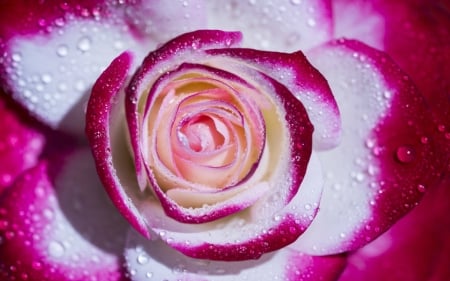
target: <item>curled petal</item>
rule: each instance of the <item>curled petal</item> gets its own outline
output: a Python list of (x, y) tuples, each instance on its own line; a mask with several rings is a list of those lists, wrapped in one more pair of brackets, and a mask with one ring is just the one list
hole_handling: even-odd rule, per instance
[(124, 113), (123, 104), (117, 101), (124, 98), (124, 91), (121, 89), (126, 80), (132, 64), (132, 54), (125, 52), (113, 61), (106, 71), (100, 76), (93, 88), (86, 112), (86, 133), (91, 146), (98, 174), (109, 195), (124, 217), (128, 219), (133, 226), (137, 229), (145, 236), (149, 236), (145, 223), (136, 206), (132, 203), (128, 203), (133, 194), (127, 193), (127, 186), (138, 186), (136, 180), (135, 171), (130, 163), (130, 158), (127, 154), (127, 148), (122, 135), (125, 130), (123, 122), (125, 117)]
[(429, 109), (409, 78), (385, 54), (357, 41), (345, 40), (338, 40), (320, 47), (308, 54), (313, 64), (327, 77), (341, 110), (344, 135), (340, 145), (333, 150), (319, 154), (327, 179), (319, 213), (309, 229), (296, 242), (297, 248), (310, 253), (330, 254), (358, 248), (377, 237), (417, 204), (423, 194), (423, 190), (432, 187), (443, 170), (443, 162), (437, 145), (433, 137), (433, 122)]

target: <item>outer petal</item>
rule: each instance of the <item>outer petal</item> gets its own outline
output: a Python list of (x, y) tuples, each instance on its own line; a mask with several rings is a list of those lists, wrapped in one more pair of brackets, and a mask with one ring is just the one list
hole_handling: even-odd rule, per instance
[(43, 149), (45, 141), (44, 135), (39, 132), (30, 122), (19, 117), (17, 113), (12, 110), (17, 107), (10, 102), (3, 99), (3, 93), (0, 89), (0, 119), (2, 124), (0, 130), (0, 195), (4, 188), (8, 187), (13, 183), (17, 176), (27, 169), (35, 165)]
[(298, 0), (268, 1), (264, 0), (260, 1), (244, 1), (230, 0), (228, 1), (208, 1), (208, 5), (209, 27), (225, 30), (241, 30), (244, 34), (244, 46), (259, 49), (266, 49), (282, 51), (294, 51), (300, 49), (307, 49), (325, 42), (331, 38), (332, 34), (331, 0), (314, 0), (302, 1)]
[[(449, 156), (450, 148), (448, 144), (450, 137), (450, 82), (449, 76), (450, 70), (450, 26), (449, 7), (447, 1), (432, 1), (422, 0), (400, 1), (379, 0), (375, 1), (349, 0), (333, 1), (336, 28), (338, 31), (338, 35), (361, 40), (386, 52), (409, 74), (425, 97), (437, 120), (436, 132)], [(352, 19), (352, 24), (344, 24), (348, 19)], [(355, 21), (355, 14), (362, 20)], [(376, 43), (371, 40), (377, 38)], [(370, 26), (377, 26), (371, 29)]]
[(126, 262), (131, 279), (135, 281), (154, 280), (213, 281), (253, 280), (266, 281), (278, 280), (293, 281), (299, 281), (336, 280), (345, 265), (345, 258), (341, 256), (330, 256), (326, 257), (310, 256), (285, 248), (274, 253), (264, 255), (259, 260), (232, 262), (227, 262), (192, 259), (170, 248), (159, 240), (148, 242), (138, 235), (133, 230), (128, 237), (127, 249), (125, 253)]
[(5, 192), (0, 204), (0, 237), (2, 242), (0, 246), (0, 276), (2, 280), (96, 280), (121, 280), (121, 263), (118, 255), (122, 250), (126, 229), (126, 223), (108, 202), (97, 178), (89, 151), (83, 150), (72, 154), (62, 161), (45, 162), (26, 172), (13, 187)]
[(426, 280), (433, 281), (450, 280), (450, 244), (450, 206), (448, 202), (450, 195), (450, 176), (441, 185), (428, 191), (423, 200), (416, 209), (406, 216), (388, 231), (370, 244), (360, 249), (349, 258), (349, 264), (340, 280), (365, 280), (369, 281), (381, 280), (392, 281), (396, 280), (411, 281), (422, 281)]
[(319, 154), (326, 174), (326, 184), (318, 215), (308, 230), (296, 243), (298, 248), (311, 253), (333, 253), (358, 248), (379, 235), (413, 207), (417, 204), (423, 193), (422, 189), (431, 187), (442, 171), (441, 156), (432, 136), (434, 130), (431, 115), (423, 100), (409, 80), (386, 55), (356, 41), (339, 40), (323, 46), (309, 54), (311, 61), (328, 78), (341, 110), (343, 125), (343, 138), (339, 148)]

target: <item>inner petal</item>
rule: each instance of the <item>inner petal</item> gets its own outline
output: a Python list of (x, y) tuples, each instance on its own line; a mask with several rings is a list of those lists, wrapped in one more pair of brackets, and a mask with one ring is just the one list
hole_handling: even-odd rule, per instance
[(207, 115), (200, 115), (190, 119), (187, 123), (182, 126), (180, 130), (181, 134), (178, 135), (183, 136), (183, 140), (187, 143), (192, 150), (197, 152), (212, 151), (218, 148), (223, 145), (224, 141), (224, 137), (221, 133), (216, 127), (216, 123)]

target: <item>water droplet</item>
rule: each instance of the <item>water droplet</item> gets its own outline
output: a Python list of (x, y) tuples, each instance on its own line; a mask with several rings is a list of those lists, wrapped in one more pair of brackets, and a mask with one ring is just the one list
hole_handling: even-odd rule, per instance
[(59, 45), (56, 50), (57, 55), (61, 57), (64, 57), (68, 55), (68, 50), (69, 52), (68, 46), (64, 44), (60, 45)]
[(422, 137), (421, 138), (421, 143), (423, 144), (427, 144), (429, 140), (428, 137), (424, 137), (426, 136)]
[(23, 59), (22, 58), (21, 54), (17, 53), (13, 53), (15, 54), (12, 54), (12, 60), (15, 62), (19, 62)]
[(296, 234), (297, 232), (297, 228), (293, 226), (289, 227), (289, 232), (292, 234)]
[(61, 243), (57, 241), (51, 241), (48, 246), (48, 251), (49, 255), (56, 258), (61, 257), (64, 255), (65, 249), (64, 245)]
[(33, 269), (38, 270), (42, 269), (42, 264), (38, 261), (36, 261), (32, 263), (32, 267)]
[(8, 226), (9, 225), (8, 221), (4, 220), (0, 220), (0, 230), (5, 230)]
[(355, 176), (356, 181), (361, 182), (363, 181), (365, 177), (363, 173), (356, 173)]
[(311, 204), (305, 204), (304, 208), (307, 210), (310, 210), (312, 208)]
[(417, 186), (417, 190), (422, 193), (426, 191), (426, 187), (424, 185), (420, 184)]
[(142, 254), (139, 254), (137, 258), (137, 262), (141, 265), (148, 263), (149, 259), (147, 255), (144, 253), (140, 253)]
[(390, 91), (386, 91), (383, 93), (383, 97), (387, 99), (391, 98), (392, 97), (392, 93)]
[(80, 39), (78, 42), (77, 47), (80, 51), (85, 52), (87, 52), (91, 47), (91, 38), (86, 36), (85, 36), (81, 38)]
[(311, 18), (307, 20), (307, 25), (311, 27), (312, 27), (316, 26), (317, 23), (316, 22), (314, 19)]
[(302, 0), (291, 0), (290, 2), (292, 3), (290, 4), (297, 5), (301, 4)]
[(415, 154), (414, 149), (408, 146), (401, 146), (397, 148), (396, 153), (396, 159), (402, 163), (411, 163), (415, 158)]
[(51, 82), (52, 80), (52, 76), (50, 74), (46, 73), (44, 74), (42, 74), (41, 79), (42, 82), (47, 84)]
[(147, 277), (145, 278), (151, 279), (153, 277), (153, 273), (149, 272), (147, 272), (145, 276)]

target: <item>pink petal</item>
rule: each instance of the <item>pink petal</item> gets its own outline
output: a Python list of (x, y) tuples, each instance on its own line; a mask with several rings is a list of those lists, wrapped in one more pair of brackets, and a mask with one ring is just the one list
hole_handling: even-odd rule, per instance
[[(450, 147), (448, 143), (450, 136), (450, 101), (449, 97), (450, 81), (448, 77), (450, 70), (450, 19), (445, 1), (408, 0), (404, 1), (391, 1), (387, 0), (377, 1), (349, 0), (333, 1), (336, 20), (336, 27), (339, 35), (364, 41), (386, 52), (398, 63), (401, 68), (407, 72), (425, 97), (437, 121), (436, 133), (448, 155), (450, 155)], [(354, 19), (356, 14), (361, 19), (348, 25), (342, 24), (349, 19)], [(370, 26), (375, 24), (379, 27), (370, 30)], [(357, 32), (360, 28), (369, 32)], [(376, 42), (372, 43), (371, 38), (376, 38)], [(358, 9), (358, 13), (351, 13)], [(359, 9), (364, 6), (364, 10)]]
[(8, 93), (42, 122), (52, 127), (83, 137), (84, 109), (90, 89), (96, 78), (112, 59), (125, 49), (133, 49), (143, 57), (142, 49), (156, 47), (157, 42), (148, 40), (144, 41), (134, 37), (124, 19), (124, 11), (129, 4), (114, 4), (110, 1), (54, 1), (50, 3), (39, 1), (32, 2), (11, 0), (0, 3), (0, 35), (2, 39), (0, 51), (3, 55), (0, 70), (0, 78)]
[[(114, 60), (98, 79), (95, 84), (87, 107), (86, 116), (86, 132), (94, 157), (98, 174), (106, 190), (116, 206), (125, 218), (137, 229), (145, 236), (150, 237), (144, 221), (137, 208), (136, 205), (128, 203), (130, 199), (135, 197), (134, 192), (139, 190), (136, 177), (136, 173), (130, 161), (129, 151), (123, 135), (126, 131), (125, 126), (124, 104), (120, 100), (124, 101), (124, 90), (120, 91), (129, 73), (133, 59), (130, 53), (125, 52)], [(119, 144), (116, 140), (122, 141)], [(129, 186), (137, 188), (127, 188)]]
[(327, 77), (336, 98), (342, 114), (343, 136), (341, 144), (337, 148), (319, 154), (327, 180), (318, 215), (308, 230), (296, 243), (297, 248), (311, 253), (334, 253), (358, 248), (377, 237), (417, 204), (423, 194), (422, 189), (431, 187), (444, 169), (439, 148), (432, 137), (434, 128), (431, 113), (409, 79), (385, 54), (356, 41), (338, 40), (318, 48), (308, 55), (315, 66)]
[(134, 281), (154, 280), (214, 281), (218, 280), (227, 281), (249, 280), (270, 281), (274, 280), (297, 281), (335, 280), (344, 268), (345, 258), (341, 256), (335, 256), (323, 257), (306, 255), (287, 248), (263, 256), (257, 260), (232, 262), (201, 260), (189, 258), (170, 248), (159, 240), (148, 242), (134, 232), (129, 232), (127, 247), (125, 254), (126, 262), (130, 278)]
[(0, 129), (0, 195), (4, 188), (8, 188), (21, 173), (36, 164), (45, 144), (45, 136), (28, 120), (19, 116), (19, 113), (13, 110), (19, 111), (16, 105), (11, 102), (4, 99), (3, 93), (0, 89), (0, 118), (1, 122)]
[(1, 258), (0, 273), (2, 280), (87, 280), (91, 278), (98, 280), (122, 280), (120, 255), (124, 242), (127, 225), (120, 215), (114, 210), (107, 199), (95, 172), (93, 162), (89, 150), (80, 150), (64, 157), (61, 161), (42, 162), (24, 174), (11, 189), (7, 190), (2, 198), (0, 212), (0, 254)]
[(426, 280), (433, 281), (450, 280), (450, 270), (448, 266), (450, 262), (450, 223), (448, 198), (450, 197), (450, 176), (439, 185), (428, 191), (423, 200), (413, 211), (402, 219), (387, 232), (371, 243), (360, 249), (349, 258), (349, 264), (339, 281), (356, 280), (379, 280), (392, 281), (396, 280), (409, 281), (421, 281)]
[(258, 49), (274, 50), (283, 51), (295, 51), (301, 49), (307, 49), (327, 41), (332, 37), (332, 22), (331, 1), (325, 0), (315, 0), (301, 1), (297, 0), (271, 1), (208, 1), (207, 8), (209, 18), (208, 27), (224, 30), (239, 30), (243, 32), (245, 40), (243, 46)]
[[(243, 49), (221, 49), (209, 50), (208, 53), (234, 58), (239, 63), (248, 64), (267, 74), (285, 86), (303, 103), (314, 126), (314, 148), (320, 150), (329, 149), (337, 145), (340, 140), (341, 130), (340, 115), (337, 104), (325, 79), (310, 63), (301, 52), (296, 52), (291, 54)], [(226, 69), (230, 68), (230, 63), (222, 63), (221, 66)]]

